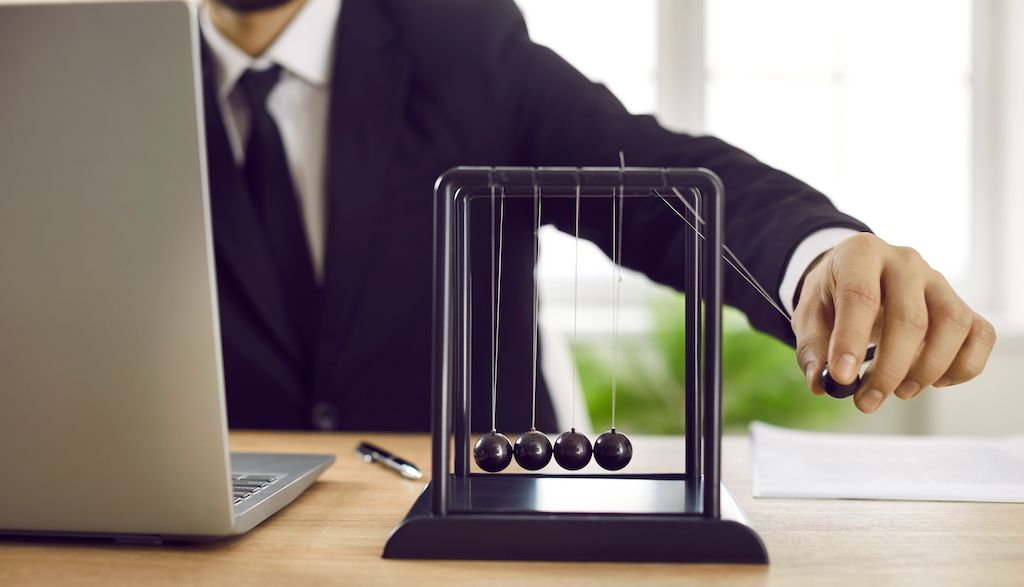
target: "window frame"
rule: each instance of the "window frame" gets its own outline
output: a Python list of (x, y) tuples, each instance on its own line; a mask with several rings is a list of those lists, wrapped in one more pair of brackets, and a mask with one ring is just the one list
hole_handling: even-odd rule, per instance
[[(1014, 251), (1024, 251), (1024, 236), (1015, 238), (1011, 218), (1024, 218), (1024, 204), (1015, 204), (1012, 194), (1024, 186), (1024, 171), (1011, 164), (1024, 158), (1024, 115), (1014, 113), (1014, 97), (1024, 92), (1024, 40), (1012, 33), (1024, 29), (1024, 6), (1011, 0), (971, 0), (971, 123), (970, 202), (969, 264), (961, 282), (955, 284), (965, 299), (985, 314), (995, 316), (997, 321), (1024, 327), (1024, 277), (1015, 280)], [(658, 0), (658, 118), (669, 129), (700, 134), (705, 128), (705, 0)]]

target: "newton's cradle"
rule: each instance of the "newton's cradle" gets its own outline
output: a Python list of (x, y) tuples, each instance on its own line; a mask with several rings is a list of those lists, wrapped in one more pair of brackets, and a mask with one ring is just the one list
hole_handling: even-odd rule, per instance
[[(768, 562), (766, 549), (721, 481), (721, 391), (723, 186), (716, 175), (703, 169), (617, 168), (456, 168), (441, 175), (435, 189), (435, 236), (432, 410), (432, 480), (385, 544), (386, 558), (595, 561)], [(603, 198), (612, 228), (612, 255), (616, 273), (613, 289), (613, 358), (618, 335), (618, 267), (621, 259), (623, 202), (640, 198), (663, 200), (665, 213), (678, 215), (690, 228), (680, 246), (685, 298), (685, 414), (685, 449), (679, 460), (681, 473), (641, 474), (619, 472), (629, 461), (633, 450), (625, 432), (614, 429), (615, 358), (612, 362), (612, 427), (592, 444), (572, 427), (551, 445), (546, 435), (535, 430), (512, 431), (516, 446), (493, 425), (496, 394), (525, 394), (531, 391), (497, 389), (498, 332), (500, 328), (501, 272), (505, 202), (534, 203), (534, 260), (542, 205), (556, 199), (574, 201), (577, 244), (581, 199)], [(492, 328), (491, 431), (473, 439), (470, 418), (469, 338), (472, 313), (469, 261), (470, 205), (491, 207), (491, 260), (496, 263), (490, 320)], [(543, 468), (553, 458), (559, 466), (570, 471), (582, 468), (593, 458), (608, 473), (501, 473), (513, 458), (528, 472)], [(537, 285), (534, 277), (533, 399), (535, 415), (537, 370)], [(473, 461), (485, 472), (471, 471)]]

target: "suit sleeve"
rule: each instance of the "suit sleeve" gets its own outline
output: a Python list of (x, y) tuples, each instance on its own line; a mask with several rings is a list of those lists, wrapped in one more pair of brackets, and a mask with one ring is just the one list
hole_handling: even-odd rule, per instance
[[(793, 177), (716, 138), (675, 133), (662, 128), (651, 115), (631, 115), (605, 87), (591, 82), (552, 51), (530, 41), (520, 13), (511, 2), (501, 4), (503, 13), (498, 34), (500, 40), (492, 54), (495, 84), (506, 101), (501, 110), (511, 117), (508, 128), (514, 129), (517, 163), (525, 165), (618, 166), (618, 151), (622, 151), (629, 166), (706, 167), (721, 176), (725, 187), (725, 241), (773, 296), (777, 295), (791, 255), (804, 238), (824, 228), (843, 227), (861, 231), (869, 230), (863, 223), (838, 211), (824, 195)], [(689, 229), (657, 200), (642, 202), (631, 200), (623, 217), (623, 263), (659, 282), (680, 288), (682, 276), (682, 240)], [(755, 291), (732, 271), (725, 268), (725, 302), (743, 310), (755, 327), (791, 344), (795, 343), (791, 327)], [(610, 210), (597, 209), (601, 201), (594, 201), (581, 211), (581, 234), (610, 254), (611, 233)], [(571, 205), (546, 205), (545, 219), (571, 234), (574, 225)]]

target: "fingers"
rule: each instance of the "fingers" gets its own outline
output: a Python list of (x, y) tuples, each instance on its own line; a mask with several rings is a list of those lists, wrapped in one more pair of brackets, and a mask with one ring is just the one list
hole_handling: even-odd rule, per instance
[[(891, 263), (887, 263), (881, 279), (885, 285), (883, 326), (875, 360), (854, 397), (857, 408), (866, 413), (874, 412), (905, 378), (916, 359), (929, 327), (929, 316), (925, 293), (928, 274), (914, 268), (919, 264), (905, 257), (918, 255), (910, 249), (900, 249)], [(926, 268), (922, 260), (919, 265)]]
[(895, 395), (902, 399), (909, 399), (915, 396), (923, 389), (933, 384), (949, 370), (968, 336), (973, 324), (975, 315), (970, 309), (955, 293), (945, 280), (936, 273), (933, 277), (925, 294), (929, 317), (928, 328), (923, 347), (903, 382), (895, 389)]
[(914, 249), (891, 246), (870, 234), (849, 237), (829, 252), (824, 262), (806, 275), (803, 293), (793, 315), (793, 329), (797, 339), (797, 360), (812, 392), (821, 395), (820, 373), (827, 362), (834, 381), (847, 386), (855, 380), (871, 340), (878, 340), (876, 356), (853, 398), (857, 408), (866, 413), (873, 413), (891, 394), (908, 400), (930, 385), (938, 387), (964, 382), (975, 377), (984, 369), (997, 337), (992, 325), (965, 304), (940, 274), (930, 268)]
[(979, 315), (975, 314), (968, 336), (960, 349), (949, 368), (934, 384), (935, 387), (942, 387), (962, 383), (974, 378), (982, 372), (989, 357), (996, 340), (996, 333), (994, 327), (986, 320)]
[[(870, 249), (878, 246), (873, 241), (882, 242), (869, 234), (870, 238), (864, 237), (864, 246), (855, 248), (851, 254), (844, 254), (835, 264), (841, 264), (842, 270), (836, 271), (833, 297), (835, 309), (835, 319), (828, 354), (830, 372), (835, 380), (842, 384), (849, 384), (854, 380), (863, 361), (879, 311), (881, 299), (880, 279), (883, 255), (879, 252), (871, 253)], [(847, 240), (862, 238), (858, 236)]]

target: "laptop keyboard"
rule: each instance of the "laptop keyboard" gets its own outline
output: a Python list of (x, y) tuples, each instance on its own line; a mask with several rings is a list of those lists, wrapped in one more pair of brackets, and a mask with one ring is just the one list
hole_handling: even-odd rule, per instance
[(278, 481), (278, 477), (267, 475), (248, 475), (232, 474), (233, 497), (234, 503), (237, 504), (261, 491), (272, 484)]

